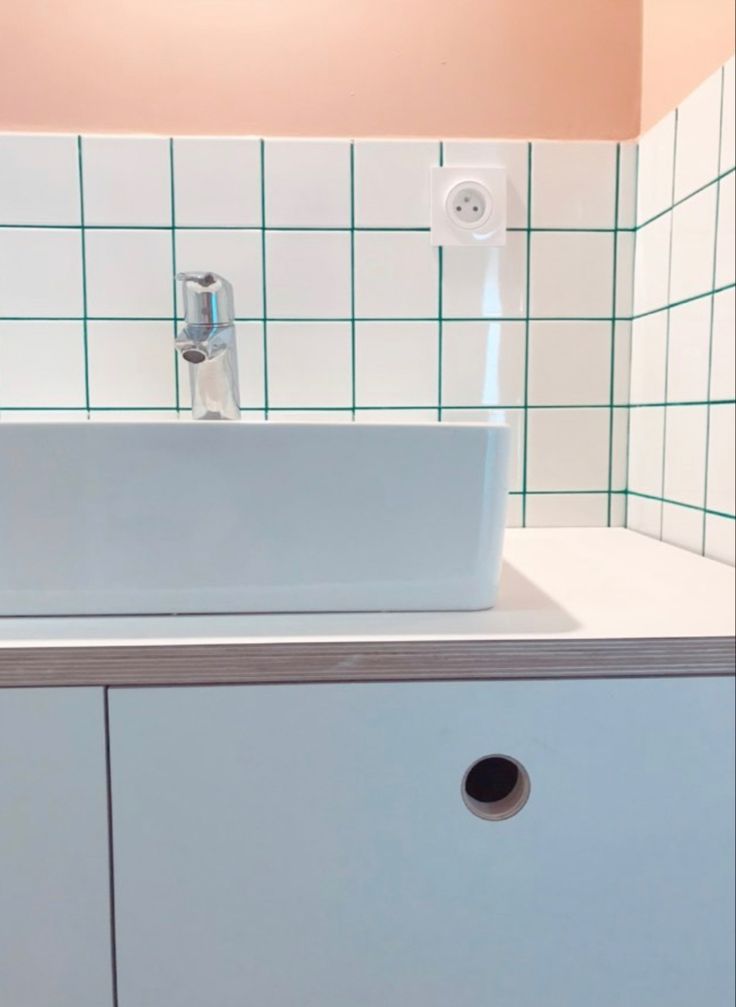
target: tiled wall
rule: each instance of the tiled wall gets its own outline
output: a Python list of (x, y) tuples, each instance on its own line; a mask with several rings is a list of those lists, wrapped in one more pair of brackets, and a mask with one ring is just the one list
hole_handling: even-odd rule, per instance
[(736, 508), (734, 502), (734, 278), (734, 63), (733, 59), (640, 140), (638, 177), (638, 213), (631, 370), (630, 451), (627, 504), (629, 526), (685, 548), (733, 563)]
[[(488, 409), (503, 411), (513, 428), (515, 443), (510, 521), (514, 524), (623, 524), (625, 512), (628, 380), (635, 199), (635, 146), (610, 143), (438, 142), (124, 138), (8, 135), (0, 138), (0, 400), (3, 418), (187, 415), (188, 377), (174, 363), (175, 269), (213, 269), (229, 277), (235, 285), (243, 404), (247, 417), (290, 418), (468, 420)], [(510, 231), (504, 248), (433, 248), (428, 241), (429, 167), (438, 164), (505, 164), (510, 183)]]

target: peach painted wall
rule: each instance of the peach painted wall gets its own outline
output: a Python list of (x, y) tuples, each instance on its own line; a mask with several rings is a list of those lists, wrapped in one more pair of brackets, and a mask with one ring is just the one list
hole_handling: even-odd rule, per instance
[(641, 0), (41, 0), (5, 0), (0, 11), (0, 130), (24, 130), (295, 135), (629, 138), (637, 134), (640, 108)]
[(643, 132), (681, 102), (695, 87), (734, 53), (734, 37), (736, 33), (735, 0), (644, 0), (643, 13), (642, 106), (641, 125)]

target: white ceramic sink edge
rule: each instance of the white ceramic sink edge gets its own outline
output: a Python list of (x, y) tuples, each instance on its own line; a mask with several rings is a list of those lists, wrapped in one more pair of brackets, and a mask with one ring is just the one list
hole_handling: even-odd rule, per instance
[(483, 609), (494, 604), (500, 570), (507, 492), (509, 428), (502, 424), (204, 423), (0, 422), (0, 615), (57, 615), (434, 610)]

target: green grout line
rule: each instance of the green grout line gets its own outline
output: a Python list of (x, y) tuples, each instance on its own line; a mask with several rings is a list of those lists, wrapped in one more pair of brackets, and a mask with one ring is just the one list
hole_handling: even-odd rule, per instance
[(268, 419), (269, 411), (268, 340), (267, 292), (266, 239), (266, 218), (265, 141), (260, 139), (260, 169), (261, 235), (262, 281), (262, 320), (263, 362), (264, 394), (264, 408), (265, 418)]
[[(668, 398), (669, 384), (669, 367), (671, 316), (671, 310), (668, 306), (666, 316), (664, 389), (664, 398), (666, 403)], [(668, 256), (667, 281), (667, 299), (670, 303), (671, 292), (674, 222), (674, 215), (670, 214), (669, 221)], [(663, 436), (661, 470), (661, 492), (664, 497), (666, 482), (666, 459), (668, 424), (668, 411), (665, 407), (663, 419)], [(671, 199), (674, 203), (678, 145), (678, 133), (679, 109), (675, 109), (673, 145)], [(659, 538), (663, 540), (664, 530), (664, 511), (660, 508), (660, 525)]]
[(83, 313), (82, 317), (83, 339), (83, 355), (85, 402), (88, 411), (90, 406), (90, 380), (89, 355), (88, 310), (87, 272), (86, 245), (85, 211), (84, 196), (84, 175), (82, 137), (77, 135), (77, 152), (80, 207), (81, 268), (82, 272), (82, 297)]
[[(711, 403), (714, 328), (715, 300), (715, 295), (710, 300), (707, 391), (708, 403), (706, 410), (705, 453), (705, 465), (703, 495), (703, 505), (704, 511), (702, 523), (701, 548), (701, 554), (705, 556), (706, 550), (707, 516), (704, 510), (707, 506), (709, 483), (710, 440), (711, 428)], [(716, 287), (719, 214), (720, 205), (721, 184), (719, 180), (716, 185), (715, 218), (712, 269), (712, 288)], [(723, 117), (724, 104), (725, 74), (722, 66), (720, 76), (720, 101), (719, 118), (718, 165), (720, 166), (722, 151)]]
[[(444, 251), (442, 245), (438, 245), (437, 263), (438, 283), (438, 309), (437, 332), (437, 364), (438, 368), (437, 385), (437, 418), (440, 423), (443, 418), (443, 386), (444, 352), (443, 309), (444, 263)], [(444, 166), (444, 143), (440, 140), (438, 151), (439, 167)]]
[[(574, 233), (596, 233), (635, 232), (652, 223), (710, 187), (719, 183), (736, 171), (736, 166), (732, 166), (679, 199), (674, 201), (666, 208), (642, 222), (631, 226), (619, 226), (615, 228), (595, 227), (533, 227), (530, 220), (526, 226), (514, 226), (506, 228), (509, 232)], [(72, 230), (81, 228), (82, 224), (71, 222), (60, 224), (16, 223), (0, 223), (0, 229), (49, 230)], [(179, 225), (177, 229), (185, 231), (230, 231), (259, 232), (262, 227), (242, 225), (205, 224), (201, 225)], [(170, 228), (164, 224), (85, 224), (86, 230), (137, 230), (166, 231)], [(330, 225), (280, 225), (268, 227), (268, 231), (307, 231), (330, 232), (348, 231), (352, 228)], [(430, 232), (429, 226), (378, 226), (356, 225), (353, 229), (359, 232)], [(638, 163), (639, 147), (637, 143), (636, 156)]]
[[(736, 282), (732, 282), (676, 301), (668, 303), (657, 308), (651, 309), (631, 316), (631, 321), (633, 321), (682, 306), (704, 298), (713, 296), (730, 290), (736, 287)], [(619, 319), (622, 320), (628, 320), (630, 319)]]
[[(528, 321), (534, 323), (596, 323), (608, 325), (612, 322), (627, 322), (633, 320), (627, 317), (595, 316), (504, 316), (451, 316), (442, 315), (443, 323), (461, 324), (465, 323), (524, 324)], [(234, 321), (244, 323), (261, 323), (265, 321), (281, 323), (350, 323), (352, 316), (274, 316), (252, 315), (236, 317)], [(357, 323), (393, 323), (397, 324), (422, 322), (436, 324), (441, 319), (436, 315), (422, 316), (354, 316)], [(163, 315), (138, 316), (89, 315), (87, 320), (98, 322), (163, 322), (180, 321), (183, 316)], [(83, 321), (84, 315), (67, 316), (47, 315), (18, 315), (10, 316), (0, 315), (0, 321), (42, 322)], [(732, 285), (697, 296), (704, 297), (729, 289)]]
[(615, 174), (613, 251), (612, 270), (612, 311), (611, 332), (609, 401), (610, 405), (609, 422), (608, 494), (607, 509), (607, 525), (611, 528), (612, 520), (612, 497), (614, 450), (614, 417), (616, 345), (616, 316), (618, 304), (617, 291), (618, 249), (618, 226), (620, 191), (620, 173), (621, 145), (617, 142), (616, 149)]
[(704, 400), (676, 400), (667, 402), (663, 401), (640, 403), (629, 403), (629, 409), (655, 408), (703, 406), (735, 405), (736, 400), (730, 399), (706, 399)]
[[(545, 233), (612, 233), (613, 228), (564, 226), (552, 227), (511, 226), (506, 229), (511, 233), (526, 233), (530, 231)], [(351, 230), (350, 226), (338, 225), (272, 225), (267, 227), (267, 231), (282, 232), (291, 232), (346, 233)], [(169, 230), (169, 224), (120, 224), (109, 223), (86, 225), (87, 230), (112, 231), (142, 231), (165, 232)], [(357, 232), (396, 233), (429, 233), (432, 229), (428, 226), (413, 226), (393, 225), (373, 226), (356, 224), (353, 229)], [(178, 229), (184, 231), (217, 231), (257, 233), (261, 230), (260, 226), (211, 224), (212, 225), (178, 225)], [(58, 224), (14, 223), (0, 223), (0, 230), (79, 230), (82, 225), (73, 223)], [(633, 227), (621, 227), (620, 231), (635, 231)]]
[(530, 290), (531, 254), (532, 170), (532, 142), (527, 144), (527, 220), (525, 280), (524, 355), (523, 421), (522, 442), (523, 446), (522, 465), (522, 505), (521, 526), (526, 528), (527, 520), (529, 418), (530, 328)]
[[(631, 410), (630, 406), (633, 350), (633, 319), (629, 327), (629, 353), (626, 395), (628, 406), (626, 416), (626, 455), (625, 484), (627, 492), (624, 498), (624, 527), (629, 527), (629, 498), (628, 493), (631, 451)], [(633, 316), (634, 302), (638, 235), (637, 231), (640, 153), (640, 146), (637, 142), (635, 150), (634, 177), (634, 243), (631, 282), (631, 311)]]
[[(670, 397), (670, 335), (673, 315), (672, 308), (668, 306), (666, 318), (665, 351), (665, 403)], [(661, 494), (665, 495), (665, 487), (667, 483), (667, 456), (668, 424), (669, 414), (666, 406), (661, 440)], [(675, 235), (675, 213), (670, 213), (670, 233), (667, 274), (667, 298), (669, 303), (673, 292), (673, 246)], [(678, 137), (680, 118), (680, 109), (675, 109), (675, 128), (673, 140), (673, 165), (672, 202), (675, 203), (675, 187), (678, 171)], [(659, 539), (665, 539), (665, 509), (659, 509)]]
[(629, 489), (626, 494), (633, 497), (650, 500), (661, 504), (665, 504), (675, 506), (700, 513), (701, 511), (707, 516), (713, 516), (730, 520), (736, 520), (736, 515), (708, 508), (706, 508), (661, 496), (652, 495)]
[[(691, 192), (677, 200), (674, 200), (674, 187), (673, 185), (672, 197), (673, 201), (670, 206), (654, 215), (642, 223), (637, 226), (637, 231), (656, 221), (691, 199), (714, 185), (720, 185), (721, 182), (735, 171), (736, 167), (731, 167), (706, 183), (700, 186)], [(719, 134), (719, 149), (721, 142)], [(676, 110), (676, 119), (678, 110)]]
[(351, 406), (353, 417), (355, 417), (357, 384), (356, 379), (357, 348), (356, 341), (356, 286), (355, 263), (355, 156), (354, 141), (351, 141), (349, 151), (350, 165), (350, 329), (351, 351)]
[[(543, 411), (562, 410), (572, 412), (611, 408), (608, 403), (601, 404), (529, 405), (494, 403), (471, 403), (458, 405), (443, 404), (443, 412), (486, 412), (490, 413), (521, 412), (527, 408), (531, 411)], [(387, 405), (356, 405), (356, 411), (415, 411), (434, 412), (437, 408), (436, 402), (414, 405), (404, 405), (399, 403)], [(321, 411), (326, 410), (351, 411), (352, 407), (349, 403), (343, 406), (298, 405), (277, 407), (270, 405), (268, 411), (278, 411), (284, 409), (302, 411)], [(42, 410), (57, 411), (65, 409), (87, 408), (83, 406), (4, 406), (0, 405), (0, 409), (11, 410)], [(121, 406), (90, 407), (91, 412), (96, 409), (113, 409), (117, 410), (136, 409), (152, 409), (158, 411), (165, 408), (176, 410), (176, 406)], [(263, 406), (247, 407), (254, 411), (263, 411)], [(613, 406), (618, 409), (627, 409), (625, 405)]]
[[(170, 194), (171, 238), (172, 278), (173, 331), (174, 340), (177, 335), (177, 319), (178, 313), (177, 290), (176, 220), (175, 197), (175, 155), (173, 138), (169, 138), (169, 172)], [(175, 406), (176, 410), (180, 411), (180, 389), (178, 359), (175, 345), (172, 349), (173, 355)]]

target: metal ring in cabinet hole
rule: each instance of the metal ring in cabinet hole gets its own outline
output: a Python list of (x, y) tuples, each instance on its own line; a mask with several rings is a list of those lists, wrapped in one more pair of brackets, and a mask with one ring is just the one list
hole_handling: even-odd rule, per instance
[(495, 754), (481, 757), (469, 767), (463, 778), (461, 790), (463, 800), (467, 808), (476, 816), (486, 820), (499, 821), (507, 819), (517, 814), (525, 805), (529, 797), (531, 787), (528, 773), (522, 764), (512, 757), (500, 754)]

